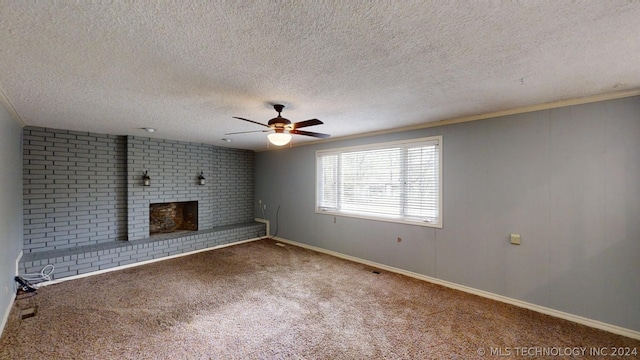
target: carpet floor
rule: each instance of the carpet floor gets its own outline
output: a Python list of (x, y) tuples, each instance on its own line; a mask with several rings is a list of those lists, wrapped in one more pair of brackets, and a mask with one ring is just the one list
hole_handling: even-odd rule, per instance
[[(274, 240), (261, 240), (43, 287), (32, 297), (16, 300), (0, 342), (0, 359), (379, 359), (479, 359), (511, 357), (544, 358), (598, 358), (590, 355), (594, 348), (606, 348), (610, 356), (613, 347), (635, 349), (640, 353), (640, 341), (620, 336), (397, 274), (382, 271), (378, 274), (366, 266), (294, 246), (277, 246)], [(37, 316), (20, 320), (19, 310), (37, 306)]]

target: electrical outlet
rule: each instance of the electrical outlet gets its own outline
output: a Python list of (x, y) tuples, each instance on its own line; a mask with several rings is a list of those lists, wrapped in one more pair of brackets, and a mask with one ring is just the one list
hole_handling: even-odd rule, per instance
[(265, 204), (263, 204), (263, 209), (266, 210), (267, 209), (267, 205)]
[(8, 295), (9, 293), (9, 287), (7, 286), (5, 286), (5, 295)]
[(521, 238), (520, 234), (510, 234), (510, 240), (511, 244), (518, 245), (522, 244), (521, 243)]

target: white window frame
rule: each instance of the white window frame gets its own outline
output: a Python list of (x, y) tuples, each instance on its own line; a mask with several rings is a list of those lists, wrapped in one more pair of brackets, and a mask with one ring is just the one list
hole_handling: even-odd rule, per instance
[[(397, 223), (438, 228), (442, 228), (443, 220), (442, 194), (443, 184), (442, 180), (443, 172), (443, 137), (441, 135), (430, 137), (364, 145), (346, 147), (322, 150), (316, 150), (315, 199), (315, 212), (319, 214), (374, 220)], [(359, 212), (351, 212), (339, 209), (340, 205), (341, 183), (336, 184), (339, 188), (337, 194), (338, 209), (332, 208), (320, 207), (319, 201), (320, 189), (320, 160), (322, 156), (335, 155), (357, 151), (362, 151), (383, 149), (422, 143), (426, 142), (438, 142), (438, 148), (438, 220), (430, 222), (399, 216), (388, 215)], [(401, 174), (404, 178), (406, 167)], [(402, 161), (406, 160), (404, 157)]]

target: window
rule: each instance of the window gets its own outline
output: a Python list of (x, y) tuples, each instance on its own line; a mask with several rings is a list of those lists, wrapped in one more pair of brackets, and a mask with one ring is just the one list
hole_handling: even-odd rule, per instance
[(317, 177), (316, 212), (320, 213), (364, 218), (436, 227), (442, 227), (441, 204), (441, 184), (442, 136), (412, 140), (328, 150), (321, 150), (316, 152)]

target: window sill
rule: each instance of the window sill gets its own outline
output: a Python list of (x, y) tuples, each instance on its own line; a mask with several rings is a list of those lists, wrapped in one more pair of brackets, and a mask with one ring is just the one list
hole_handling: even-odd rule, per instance
[(361, 219), (377, 221), (386, 222), (396, 223), (408, 225), (437, 228), (442, 228), (442, 223), (432, 223), (419, 221), (415, 221), (407, 220), (399, 218), (378, 216), (370, 216), (361, 214), (357, 214), (339, 211), (324, 210), (316, 209), (315, 213), (324, 215), (345, 217)]

